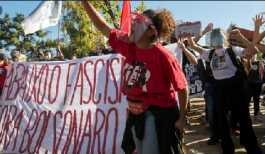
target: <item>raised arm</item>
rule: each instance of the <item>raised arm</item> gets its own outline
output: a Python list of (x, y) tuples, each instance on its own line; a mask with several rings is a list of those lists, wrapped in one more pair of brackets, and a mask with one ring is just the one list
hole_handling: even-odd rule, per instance
[(191, 36), (189, 36), (188, 38), (187, 36), (188, 43), (190, 48), (191, 48), (196, 51), (200, 54), (202, 54), (205, 49), (201, 47), (195, 43)]
[(260, 41), (264, 39), (265, 37), (265, 31), (263, 31), (260, 35)]
[(265, 53), (265, 44), (259, 43), (261, 44), (257, 44), (256, 46), (259, 50), (260, 52)]
[(254, 19), (253, 17), (253, 21), (255, 26), (253, 36), (253, 43), (257, 44), (262, 40), (265, 35), (265, 32), (264, 32), (261, 34), (259, 33), (261, 25), (263, 25), (265, 22), (265, 21), (262, 15), (256, 15)]
[(265, 45), (259, 42), (265, 37), (265, 31), (264, 31), (261, 33), (259, 33), (261, 25), (263, 25), (265, 22), (265, 21), (262, 15), (256, 15), (254, 19), (253, 17), (253, 23), (254, 21), (255, 28), (253, 36), (253, 43), (256, 43), (256, 45), (259, 50), (260, 51), (264, 53), (265, 53)]
[(209, 23), (205, 28), (200, 34), (201, 35), (195, 36), (194, 41), (197, 43), (201, 38), (202, 37), (208, 32), (210, 32), (213, 28), (213, 23)]
[(57, 55), (58, 59), (63, 60), (64, 60), (64, 55), (61, 50), (60, 45), (57, 46), (57, 50), (58, 56)]
[(245, 70), (247, 74), (248, 75), (251, 69), (251, 59), (249, 58), (242, 58), (241, 60)]
[(82, 0), (82, 2), (87, 13), (91, 20), (97, 28), (99, 30), (107, 37), (109, 37), (109, 33), (110, 35), (111, 28), (107, 23), (100, 15), (96, 10), (91, 3), (85, 0)]
[(232, 40), (236, 40), (237, 43), (236, 44), (237, 46), (244, 47), (244, 48), (248, 47), (251, 43), (248, 39), (244, 37), (238, 29), (234, 29), (236, 30), (232, 30), (229, 34), (229, 39)]
[(249, 58), (256, 54), (259, 50), (256, 46), (256, 45), (253, 40), (251, 43), (247, 38), (246, 38), (242, 35), (238, 29), (234, 29), (236, 30), (232, 30), (230, 33), (230, 38), (233, 39), (237, 40), (242, 43), (240, 44), (245, 48), (244, 55)]
[(178, 43), (180, 48), (181, 48), (183, 53), (184, 53), (188, 60), (191, 64), (196, 65), (198, 63), (197, 59), (186, 47), (182, 41), (179, 41)]

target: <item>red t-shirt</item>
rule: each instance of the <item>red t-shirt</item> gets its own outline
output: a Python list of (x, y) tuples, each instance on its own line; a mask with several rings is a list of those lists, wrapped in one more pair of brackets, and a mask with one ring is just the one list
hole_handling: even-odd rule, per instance
[(113, 50), (114, 50), (122, 55), (126, 58), (124, 67), (123, 71), (124, 74), (123, 91), (128, 98), (134, 100), (142, 101), (146, 106), (153, 105), (163, 107), (172, 107), (176, 106), (176, 92), (186, 88), (187, 82), (182, 70), (175, 57), (165, 48), (161, 44), (157, 43), (154, 47), (147, 49), (143, 49), (139, 48), (133, 43), (128, 43), (125, 41), (123, 41), (126, 37), (124, 33), (118, 30), (113, 29), (110, 34), (109, 39), (109, 43)]
[(3, 63), (5, 64), (0, 64), (0, 88), (1, 90), (4, 86), (4, 84), (6, 77), (7, 71), (6, 66), (7, 68), (7, 64)]

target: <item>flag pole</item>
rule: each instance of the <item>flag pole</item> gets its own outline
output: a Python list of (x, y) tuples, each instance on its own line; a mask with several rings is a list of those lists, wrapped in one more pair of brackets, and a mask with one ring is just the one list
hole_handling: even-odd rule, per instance
[(59, 46), (60, 38), (60, 23), (61, 23), (59, 19), (58, 24), (58, 30), (57, 43)]

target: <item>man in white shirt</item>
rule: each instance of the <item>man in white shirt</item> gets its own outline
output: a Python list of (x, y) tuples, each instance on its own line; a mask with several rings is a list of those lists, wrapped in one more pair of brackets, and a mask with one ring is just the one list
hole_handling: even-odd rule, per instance
[[(249, 154), (263, 154), (258, 145), (256, 136), (252, 127), (252, 123), (250, 118), (248, 105), (247, 98), (246, 79), (242, 73), (243, 73), (237, 62), (236, 57), (248, 56), (252, 54), (257, 52), (257, 49), (253, 43), (248, 42), (246, 49), (227, 47), (226, 46), (228, 43), (224, 34), (220, 29), (214, 29), (210, 34), (210, 44), (213, 50), (208, 50), (201, 47), (195, 44), (191, 37), (188, 38), (190, 46), (196, 51), (199, 52), (201, 56), (204, 60), (209, 61), (213, 74), (213, 76), (216, 82), (216, 87), (218, 114), (219, 128), (221, 139), (221, 143), (223, 154), (232, 154), (236, 151), (230, 134), (230, 128), (228, 123), (227, 114), (230, 109), (232, 116), (232, 121), (238, 120), (240, 127), (240, 140), (242, 145), (244, 145), (248, 153)], [(235, 31), (238, 33), (240, 31)]]

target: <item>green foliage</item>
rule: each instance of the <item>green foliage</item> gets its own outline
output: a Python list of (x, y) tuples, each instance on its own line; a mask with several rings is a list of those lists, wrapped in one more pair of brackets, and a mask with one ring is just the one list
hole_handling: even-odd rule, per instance
[(21, 23), (24, 19), (24, 15), (18, 13), (15, 17), (11, 18), (8, 14), (6, 14), (1, 17), (0, 18), (0, 48), (6, 48), (7, 50), (14, 49), (14, 48), (22, 52), (27, 54), (33, 52), (38, 52), (40, 48), (44, 50), (51, 47), (55, 47), (56, 44), (54, 40), (44, 40), (44, 39), (47, 34), (47, 32), (42, 31), (38, 31), (32, 34), (25, 35), (22, 26), (21, 28)]
[(140, 12), (144, 12), (142, 11), (146, 10), (146, 7), (143, 0), (141, 0), (140, 4), (136, 7), (135, 11)]
[[(62, 47), (64, 54), (68, 58), (75, 54), (79, 57), (85, 56), (90, 52), (96, 49), (97, 47), (106, 45), (106, 38), (95, 28), (87, 15), (83, 6), (81, 2), (71, 1), (65, 1), (63, 7), (64, 9), (63, 14), (63, 18), (62, 29), (64, 33), (64, 43)], [(119, 7), (115, 1), (109, 1), (116, 20), (114, 22), (109, 15), (109, 11), (104, 1), (90, 1), (93, 5), (101, 14), (106, 21), (112, 26), (119, 21), (120, 11)]]

